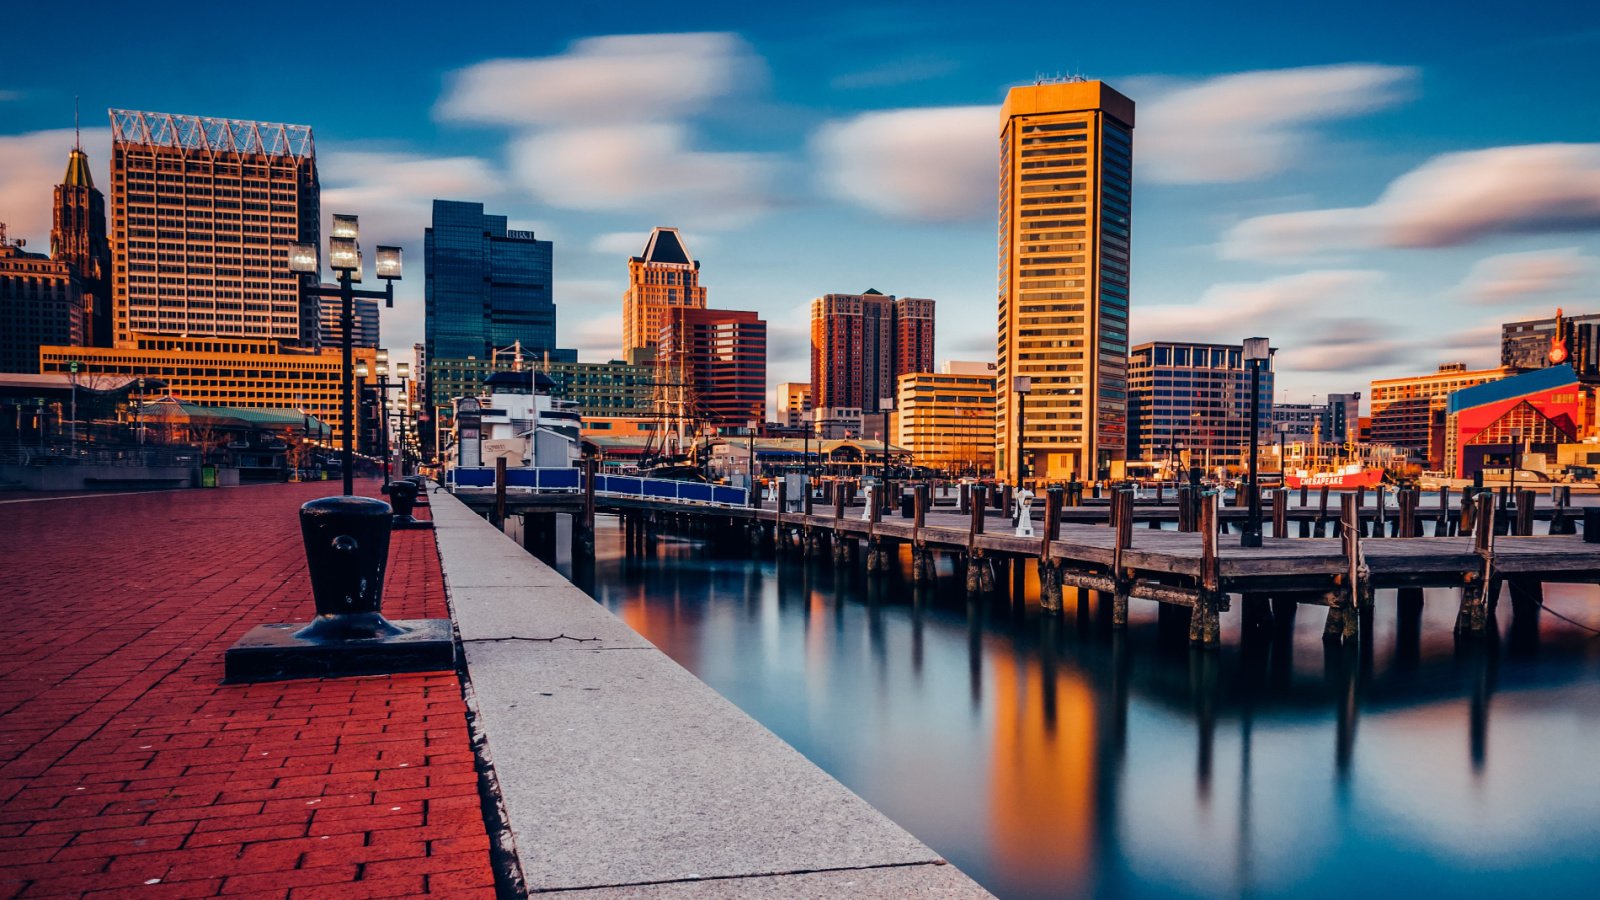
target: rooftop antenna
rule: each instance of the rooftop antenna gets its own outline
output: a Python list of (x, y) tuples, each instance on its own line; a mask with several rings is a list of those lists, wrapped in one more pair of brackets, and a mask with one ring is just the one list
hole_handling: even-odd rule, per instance
[(79, 96), (75, 94), (74, 103), (75, 150), (81, 152), (81, 134), (79, 110)]

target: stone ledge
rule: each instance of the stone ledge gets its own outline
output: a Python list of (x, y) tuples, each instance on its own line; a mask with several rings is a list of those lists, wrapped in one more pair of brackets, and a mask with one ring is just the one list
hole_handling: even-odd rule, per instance
[(860, 896), (980, 897), (989, 895), (932, 851), (719, 695), (451, 495), (435, 494), (433, 510), (445, 580), (490, 758), (528, 890), (600, 889), (596, 896), (813, 896), (840, 892)]

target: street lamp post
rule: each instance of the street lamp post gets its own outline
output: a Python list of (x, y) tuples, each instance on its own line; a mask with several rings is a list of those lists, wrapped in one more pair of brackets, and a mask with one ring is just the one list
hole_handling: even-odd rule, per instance
[(1022, 490), (1025, 465), (1025, 454), (1023, 432), (1025, 421), (1025, 401), (1031, 390), (1031, 376), (1013, 376), (1012, 389), (1017, 396), (1017, 421), (1016, 436), (1017, 448), (1014, 481), (1015, 487), (1018, 491)]
[[(302, 287), (305, 293), (320, 297), (338, 297), (341, 301), (342, 352), (341, 405), (343, 428), (341, 453), (344, 495), (353, 495), (353, 435), (354, 431), (353, 360), (354, 303), (355, 298), (384, 299), (387, 307), (393, 307), (393, 282), (402, 278), (402, 248), (381, 245), (376, 248), (375, 274), (386, 282), (384, 291), (360, 290), (353, 287), (361, 278), (363, 260), (358, 240), (359, 232), (358, 217), (353, 215), (333, 215), (329, 245), (329, 265), (339, 275), (337, 288), (325, 288), (320, 285)], [(289, 268), (293, 273), (317, 276), (320, 272), (319, 251), (314, 243), (294, 243), (289, 250)]]
[(1278, 439), (1278, 449), (1279, 469), (1280, 475), (1286, 474), (1286, 435), (1290, 428), (1290, 423), (1286, 422), (1280, 422), (1276, 427)]
[(1249, 522), (1241, 538), (1241, 547), (1254, 548), (1262, 547), (1262, 526), (1260, 496), (1258, 481), (1258, 461), (1260, 394), (1260, 368), (1270, 357), (1270, 342), (1268, 338), (1254, 337), (1245, 339), (1243, 343), (1243, 358), (1250, 365), (1251, 383), (1249, 434), (1250, 439), (1248, 495), (1249, 505)]

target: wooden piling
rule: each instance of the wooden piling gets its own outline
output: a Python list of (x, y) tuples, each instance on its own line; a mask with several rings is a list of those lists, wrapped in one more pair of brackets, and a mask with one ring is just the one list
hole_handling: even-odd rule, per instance
[(1369, 574), (1361, 550), (1360, 495), (1342, 494), (1341, 499), (1341, 532), (1345, 569), (1339, 586), (1330, 605), (1324, 631), (1324, 641), (1355, 640), (1359, 632), (1359, 615), (1361, 607), (1370, 601)]
[(1288, 537), (1288, 521), (1287, 517), (1288, 495), (1287, 489), (1281, 487), (1272, 491), (1272, 520), (1273, 536), (1279, 538)]
[(1533, 524), (1537, 495), (1536, 491), (1524, 489), (1517, 492), (1516, 505), (1516, 523), (1515, 534), (1522, 536), (1529, 536), (1533, 534)]
[(1112, 578), (1114, 583), (1113, 597), (1112, 624), (1115, 629), (1127, 625), (1129, 599), (1132, 581), (1131, 572), (1124, 567), (1124, 555), (1131, 546), (1133, 527), (1133, 495), (1131, 490), (1122, 489), (1114, 492), (1112, 498), (1116, 528), (1113, 550)]
[(1218, 556), (1218, 494), (1206, 491), (1201, 500), (1199, 522), (1202, 550), (1198, 591), (1194, 601), (1189, 627), (1189, 643), (1215, 649), (1220, 643), (1219, 609), (1220, 605), (1220, 570)]
[(1485, 492), (1477, 495), (1470, 502), (1473, 507), (1473, 550), (1480, 558), (1479, 571), (1466, 573), (1465, 582), (1462, 588), (1455, 633), (1459, 636), (1476, 636), (1484, 633), (1487, 623), (1487, 603), (1492, 591), (1496, 590), (1493, 557), (1495, 531), (1496, 499), (1493, 494)]

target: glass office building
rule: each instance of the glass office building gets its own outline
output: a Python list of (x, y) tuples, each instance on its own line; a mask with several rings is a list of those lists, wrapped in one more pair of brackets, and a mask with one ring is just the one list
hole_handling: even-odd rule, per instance
[(429, 403), (439, 405), (478, 389), (473, 376), (497, 370), (496, 351), (500, 350), (505, 369), (511, 368), (518, 344), (523, 358), (570, 357), (556, 350), (556, 315), (552, 287), (552, 242), (537, 240), (532, 231), (508, 230), (506, 216), (485, 214), (482, 203), (434, 200), (431, 226), (425, 232), (425, 355), (429, 362), (428, 381)]

